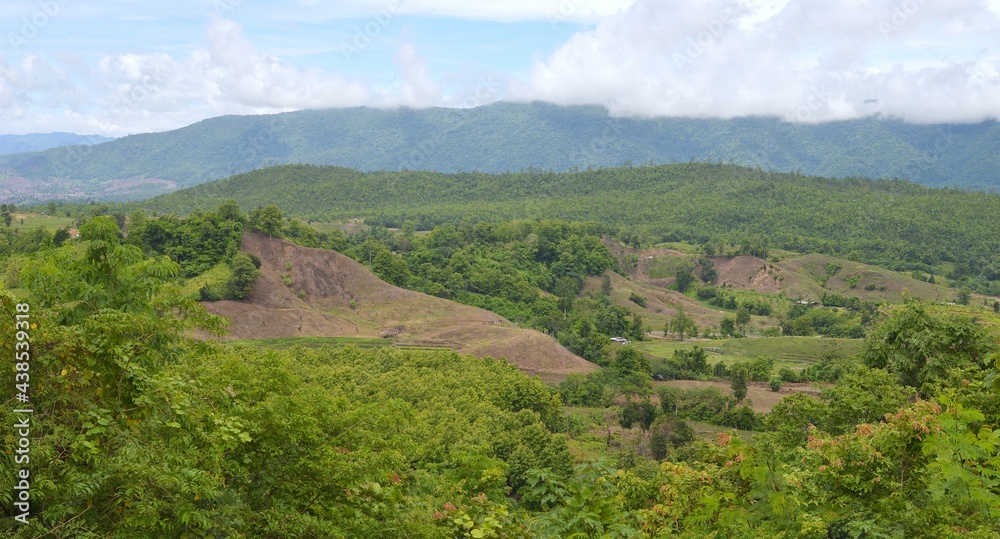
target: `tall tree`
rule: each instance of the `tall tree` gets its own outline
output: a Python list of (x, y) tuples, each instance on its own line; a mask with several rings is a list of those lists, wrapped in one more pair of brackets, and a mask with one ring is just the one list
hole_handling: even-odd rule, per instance
[(738, 402), (742, 402), (746, 397), (748, 389), (749, 371), (745, 365), (735, 365), (731, 370), (731, 387), (734, 396)]
[(736, 325), (740, 326), (740, 331), (742, 334), (746, 334), (746, 326), (750, 323), (751, 319), (751, 315), (749, 309), (746, 305), (741, 305), (737, 310), (735, 320)]
[(684, 264), (677, 269), (675, 274), (676, 280), (676, 287), (679, 292), (683, 293), (687, 291), (690, 286), (695, 280), (693, 269), (689, 264)]
[(252, 215), (251, 226), (271, 236), (280, 235), (283, 225), (283, 215), (280, 209), (273, 205), (267, 205), (260, 209)]

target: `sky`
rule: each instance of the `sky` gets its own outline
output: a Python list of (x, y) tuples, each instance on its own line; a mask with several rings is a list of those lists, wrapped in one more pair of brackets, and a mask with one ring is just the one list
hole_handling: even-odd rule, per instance
[(814, 123), (879, 115), (917, 123), (967, 123), (1000, 118), (1000, 0), (673, 0), (352, 0), (333, 2), (313, 0), (0, 0), (0, 135), (64, 131), (111, 136), (176, 129), (209, 117), (335, 107), (473, 107), (500, 101), (603, 105), (616, 117), (711, 117), (776, 116), (790, 122)]

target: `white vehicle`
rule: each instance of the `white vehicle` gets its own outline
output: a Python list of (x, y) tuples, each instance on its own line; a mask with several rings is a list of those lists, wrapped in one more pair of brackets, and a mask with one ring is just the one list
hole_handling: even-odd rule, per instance
[(630, 343), (632, 342), (625, 338), (621, 337), (611, 337), (610, 340), (620, 344), (632, 344)]

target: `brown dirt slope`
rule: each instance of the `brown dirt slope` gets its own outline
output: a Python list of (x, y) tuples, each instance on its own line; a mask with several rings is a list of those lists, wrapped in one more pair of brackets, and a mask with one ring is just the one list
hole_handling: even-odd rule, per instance
[(442, 346), (481, 357), (504, 357), (526, 372), (533, 374), (563, 374), (594, 371), (598, 367), (571, 353), (552, 338), (537, 331), (513, 327), (510, 322), (491, 312), (393, 286), (380, 280), (353, 259), (332, 251), (301, 247), (284, 240), (248, 232), (243, 239), (243, 250), (259, 257), (262, 261), (261, 272), (250, 296), (243, 302), (222, 301), (205, 304), (208, 309), (231, 320), (227, 339), (254, 339), (319, 336), (342, 337), (378, 337), (387, 329), (399, 329), (398, 342)]

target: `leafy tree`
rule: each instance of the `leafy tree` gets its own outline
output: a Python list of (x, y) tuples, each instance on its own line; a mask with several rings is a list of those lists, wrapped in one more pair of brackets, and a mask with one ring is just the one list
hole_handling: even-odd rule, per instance
[(746, 305), (741, 305), (738, 309), (735, 316), (735, 324), (740, 327), (740, 332), (745, 335), (746, 332), (746, 326), (750, 323), (751, 319), (751, 313)]
[(687, 291), (691, 284), (695, 282), (695, 278), (692, 267), (688, 264), (684, 264), (676, 270), (675, 277), (676, 287), (679, 292), (683, 293)]
[(703, 348), (696, 346), (690, 350), (675, 350), (673, 354), (673, 359), (685, 370), (696, 375), (707, 373), (708, 369), (707, 354)]
[(904, 385), (921, 388), (926, 382), (944, 377), (948, 369), (972, 364), (985, 369), (985, 362), (992, 345), (984, 328), (974, 319), (962, 314), (933, 314), (922, 303), (912, 302), (906, 305), (894, 308), (889, 317), (874, 329), (866, 340), (861, 357), (867, 366), (877, 369), (883, 369), (896, 374)]
[(758, 356), (745, 365), (749, 373), (749, 379), (753, 381), (766, 382), (770, 380), (774, 364), (774, 360), (767, 356)]
[(688, 423), (678, 418), (674, 418), (669, 415), (659, 415), (650, 427), (650, 447), (654, 458), (658, 460), (664, 460), (669, 453), (671, 447), (676, 449), (689, 444), (695, 439), (695, 433)]
[(784, 397), (771, 410), (765, 418), (765, 427), (770, 431), (777, 433), (779, 442), (784, 448), (791, 448), (805, 444), (811, 427), (825, 428), (828, 420), (829, 410), (828, 405), (822, 401), (803, 393), (793, 393)]
[(641, 315), (637, 313), (633, 313), (631, 322), (629, 324), (629, 335), (633, 341), (643, 341), (645, 338), (645, 329)]
[(581, 279), (570, 276), (563, 276), (556, 279), (553, 291), (559, 299), (559, 307), (565, 315), (572, 309), (574, 300), (582, 288), (583, 283)]
[(717, 272), (711, 259), (702, 257), (699, 261), (700, 269), (700, 277), (703, 282), (714, 284), (717, 278)]
[(738, 402), (742, 402), (747, 395), (749, 374), (748, 369), (742, 365), (737, 365), (730, 369), (731, 379), (731, 387), (734, 396)]
[(244, 253), (237, 253), (230, 264), (232, 272), (231, 278), (227, 281), (225, 296), (230, 299), (241, 300), (247, 297), (251, 291), (254, 282), (260, 274), (260, 271), (250, 256)]
[(372, 272), (385, 281), (396, 286), (405, 286), (410, 277), (410, 273), (406, 263), (402, 258), (392, 254), (387, 250), (380, 250), (372, 262)]
[(53, 245), (56, 247), (61, 247), (66, 241), (70, 239), (69, 227), (64, 227), (56, 230), (53, 237)]
[(961, 305), (968, 305), (970, 300), (971, 295), (971, 291), (966, 287), (962, 287), (958, 293), (957, 297), (956, 302)]
[(604, 274), (601, 280), (601, 289), (600, 291), (601, 295), (608, 297), (612, 292), (612, 288), (610, 275)]
[(820, 398), (827, 403), (827, 420), (822, 425), (823, 429), (832, 434), (840, 434), (846, 432), (863, 423), (875, 423), (884, 420), (885, 416), (900, 409), (908, 402), (913, 393), (900, 385), (895, 376), (881, 369), (871, 369), (862, 367), (841, 377), (834, 386), (824, 389)]
[(733, 318), (726, 316), (728, 317), (724, 317), (720, 323), (720, 331), (723, 336), (730, 336), (735, 335), (735, 322)]
[(276, 206), (269, 204), (255, 211), (250, 217), (250, 225), (255, 228), (267, 234), (271, 237), (281, 234), (284, 222), (284, 217), (280, 209)]
[(609, 305), (598, 312), (595, 320), (595, 324), (598, 330), (602, 333), (609, 336), (615, 336), (628, 335), (630, 328), (630, 323), (628, 318), (629, 312), (623, 307), (616, 305)]
[(665, 333), (671, 333), (676, 334), (679, 340), (683, 340), (686, 334), (697, 337), (698, 327), (696, 322), (681, 309), (679, 308), (676, 314), (667, 324), (665, 329)]
[(634, 373), (640, 373), (648, 377), (651, 372), (650, 364), (648, 358), (639, 350), (632, 346), (628, 346), (619, 349), (615, 357), (613, 364), (614, 369), (618, 371), (622, 377)]
[(629, 401), (620, 413), (619, 422), (622, 427), (628, 429), (638, 425), (643, 432), (648, 431), (652, 424), (656, 418), (656, 407), (647, 401), (640, 402), (634, 401)]

